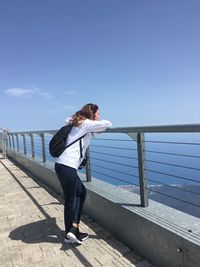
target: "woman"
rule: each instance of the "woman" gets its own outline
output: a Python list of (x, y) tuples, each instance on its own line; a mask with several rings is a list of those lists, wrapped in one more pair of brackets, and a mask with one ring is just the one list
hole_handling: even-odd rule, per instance
[[(64, 201), (65, 199), (64, 208), (65, 236), (65, 243), (75, 243), (82, 244), (82, 242), (88, 238), (88, 234), (79, 232), (79, 226), (82, 208), (85, 200), (86, 194), (86, 189), (78, 175), (77, 170), (81, 163), (83, 159), (81, 155), (85, 155), (86, 150), (90, 143), (93, 133), (103, 132), (108, 128), (112, 126), (111, 122), (104, 120), (100, 120), (100, 115), (98, 106), (94, 104), (86, 104), (81, 110), (77, 112), (71, 117), (66, 120), (66, 122), (73, 125), (72, 129), (69, 134), (67, 140), (67, 145), (71, 143), (79, 138), (83, 136), (80, 142), (78, 141), (66, 149), (56, 160), (55, 166), (55, 170), (60, 182), (64, 195)], [(81, 154), (80, 143), (81, 142), (82, 152)]]

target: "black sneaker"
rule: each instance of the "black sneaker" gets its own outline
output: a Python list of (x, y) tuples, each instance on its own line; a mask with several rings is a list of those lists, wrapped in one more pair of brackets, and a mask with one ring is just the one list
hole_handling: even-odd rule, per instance
[(64, 241), (67, 243), (73, 243), (82, 244), (82, 241), (79, 236), (79, 229), (75, 227), (72, 226), (69, 232), (68, 232)]
[(79, 232), (78, 236), (79, 238), (79, 240), (84, 241), (88, 239), (89, 235), (86, 233)]

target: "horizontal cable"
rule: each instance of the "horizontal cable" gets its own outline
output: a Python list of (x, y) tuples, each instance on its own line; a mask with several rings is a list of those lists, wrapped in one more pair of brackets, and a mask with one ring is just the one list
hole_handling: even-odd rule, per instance
[[(122, 179), (117, 178), (110, 175), (107, 175), (106, 173), (106, 177), (109, 177), (116, 180), (124, 182), (128, 184), (134, 185), (138, 187), (138, 185), (127, 181)], [(100, 174), (105, 176), (105, 174), (97, 171), (92, 170), (92, 172)]]
[(188, 201), (183, 200), (173, 196), (167, 195), (169, 194), (162, 193), (158, 191), (148, 188), (146, 188), (150, 191), (155, 192), (162, 195), (166, 196), (170, 198), (174, 198), (173, 199), (181, 201), (181, 202), (189, 204), (193, 206), (200, 207), (200, 205), (197, 205)]
[(148, 150), (144, 150), (147, 152), (161, 154), (173, 155), (178, 156), (189, 157), (196, 158), (200, 158), (200, 156), (189, 155), (183, 154), (172, 153), (159, 151)]
[(92, 157), (90, 158), (96, 160), (97, 160), (109, 163), (117, 164), (117, 165), (129, 167), (138, 169), (139, 168), (131, 165), (130, 165), (119, 163), (111, 161), (100, 159)]
[(155, 173), (160, 174), (167, 176), (174, 177), (179, 179), (191, 181), (195, 182), (200, 183), (200, 181), (193, 179), (192, 179), (185, 177), (175, 175), (167, 173), (165, 173), (161, 172), (148, 169), (144, 169), (147, 171)]
[(168, 141), (153, 141), (155, 140), (149, 141), (151, 140), (147, 141), (146, 140), (143, 142), (148, 143), (155, 143), (166, 144), (170, 144), (185, 145), (200, 145), (200, 143), (188, 142), (182, 142)]
[(42, 146), (38, 144), (34, 143), (34, 147), (36, 147), (39, 148), (37, 147), (42, 148)]
[(127, 175), (133, 177), (137, 178), (139, 177), (133, 174), (131, 174), (117, 170), (105, 167), (106, 166), (103, 166), (96, 164), (93, 163), (92, 166), (94, 166), (109, 170), (119, 173)]
[(99, 147), (103, 148), (101, 147), (105, 148), (109, 148), (123, 150), (137, 151), (137, 149), (129, 148), (123, 148), (110, 146), (96, 145), (89, 145), (92, 147)]
[(42, 147), (40, 147), (36, 145), (35, 147), (34, 145), (34, 150), (39, 150), (37, 151), (42, 150)]
[(90, 150), (90, 152), (104, 155), (108, 155), (116, 157), (124, 158), (137, 160), (137, 158), (133, 157), (122, 156), (108, 153), (97, 152), (92, 150)]
[(133, 142), (133, 140), (117, 139), (113, 139), (105, 138), (95, 138), (94, 141), (98, 140), (103, 141), (120, 141), (129, 142)]
[(146, 180), (154, 182), (158, 184), (166, 186), (174, 189), (174, 188), (179, 190), (182, 191), (189, 193), (190, 193), (200, 196), (200, 194), (196, 192), (188, 190), (175, 186), (160, 182), (156, 181), (157, 180), (149, 179), (149, 178)]
[(157, 163), (169, 166), (178, 167), (189, 169), (194, 170), (200, 171), (200, 168), (196, 168), (188, 166), (185, 166), (174, 164), (163, 162), (151, 160), (146, 160), (146, 162), (150, 162)]

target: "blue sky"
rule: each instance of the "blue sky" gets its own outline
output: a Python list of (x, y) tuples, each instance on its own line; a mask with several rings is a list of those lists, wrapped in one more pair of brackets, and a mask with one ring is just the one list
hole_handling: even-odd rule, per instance
[(0, 103), (1, 107), (0, 118), (0, 126), (5, 126), (14, 131), (56, 129), (63, 125), (65, 118), (81, 108), (86, 103), (93, 102), (99, 105), (102, 118), (111, 120), (114, 127), (127, 126), (199, 123), (200, 113), (200, 15), (200, 0), (194, 0), (58, 0), (14, 0), (0, 0)]

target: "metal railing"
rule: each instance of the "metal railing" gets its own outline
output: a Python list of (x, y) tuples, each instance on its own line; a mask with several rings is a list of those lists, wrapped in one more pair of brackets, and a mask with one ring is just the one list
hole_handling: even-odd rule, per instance
[(2, 132), (0, 134), (0, 139), (2, 150), (3, 157), (5, 158), (7, 157), (7, 153), (8, 139), (8, 133), (10, 131), (6, 128), (0, 126), (0, 130), (2, 130)]
[[(135, 127), (112, 128), (93, 140), (87, 152), (88, 159), (86, 169), (86, 180), (89, 182), (92, 176), (105, 180), (118, 185), (140, 194), (141, 206), (146, 208), (149, 204), (149, 198), (154, 198), (159, 195), (163, 198), (189, 205), (199, 210), (200, 204), (200, 191), (195, 189), (200, 189), (200, 180), (199, 176), (200, 166), (199, 162), (200, 158), (200, 137), (199, 139), (200, 127), (199, 123), (194, 125), (181, 125), (159, 126)], [(8, 150), (14, 150), (35, 159), (39, 158), (44, 162), (52, 160), (48, 152), (48, 144), (52, 136), (57, 130), (47, 130), (45, 131), (37, 131), (15, 132), (9, 133), (8, 138)], [(191, 148), (185, 153), (185, 147)], [(174, 140), (171, 139), (176, 135)]]

